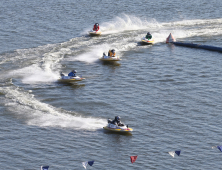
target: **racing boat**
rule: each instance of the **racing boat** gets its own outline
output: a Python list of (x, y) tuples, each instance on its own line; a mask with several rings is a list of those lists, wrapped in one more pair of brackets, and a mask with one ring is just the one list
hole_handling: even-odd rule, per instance
[(58, 81), (63, 82), (70, 82), (81, 81), (85, 79), (86, 78), (84, 78), (77, 76), (73, 77), (69, 76), (65, 76), (65, 75), (61, 73), (61, 76), (59, 80), (58, 78)]
[(149, 39), (149, 40), (144, 37), (141, 39), (141, 42), (144, 44), (149, 44), (147, 45), (154, 44), (154, 39)]
[(105, 61), (120, 61), (121, 60), (119, 56), (106, 56), (106, 55), (104, 52), (103, 55), (100, 59), (100, 60)]
[(130, 133), (134, 130), (133, 129), (128, 127), (128, 125), (124, 125), (123, 123), (123, 126), (119, 126), (111, 123), (113, 121), (110, 119), (108, 119), (108, 125), (104, 127), (103, 128), (103, 129), (114, 132), (126, 133)]
[(96, 36), (101, 35), (101, 31), (100, 30), (96, 31), (92, 30), (88, 32), (90, 33), (89, 34), (92, 36)]

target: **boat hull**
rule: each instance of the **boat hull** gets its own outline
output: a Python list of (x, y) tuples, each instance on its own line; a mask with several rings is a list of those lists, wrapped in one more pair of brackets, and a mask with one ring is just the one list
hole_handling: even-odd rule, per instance
[(122, 129), (113, 129), (106, 126), (107, 127), (103, 127), (103, 129), (110, 131), (117, 132), (131, 132), (134, 130), (132, 128)]
[(133, 129), (132, 128), (128, 128), (128, 126), (123, 125), (125, 126), (118, 126), (110, 123), (106, 126), (102, 128), (108, 131), (116, 132), (121, 133), (129, 133), (133, 131)]
[(89, 31), (89, 35), (93, 36), (97, 36), (101, 35), (101, 31), (95, 31), (91, 30), (93, 31)]
[(115, 57), (104, 56), (99, 59), (102, 61), (119, 61), (122, 60), (118, 57), (120, 56)]
[(60, 82), (72, 82), (81, 81), (85, 79), (86, 78), (82, 78), (77, 76), (77, 77), (64, 76), (59, 79), (57, 80)]
[(145, 38), (142, 38), (141, 41), (142, 45), (143, 44), (151, 45), (154, 44), (154, 39), (149, 40)]

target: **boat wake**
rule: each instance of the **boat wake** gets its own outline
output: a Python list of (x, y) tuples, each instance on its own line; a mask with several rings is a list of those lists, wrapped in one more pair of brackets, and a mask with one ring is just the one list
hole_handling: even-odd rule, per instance
[(56, 108), (48, 104), (38, 101), (31, 92), (32, 91), (25, 91), (22, 89), (12, 86), (14, 87), (0, 87), (0, 93), (5, 95), (5, 101), (7, 108), (23, 121), (29, 125), (35, 126), (46, 127), (54, 127), (69, 128), (79, 130), (94, 130), (101, 129), (101, 128), (106, 122), (107, 121), (102, 119), (96, 118), (84, 117), (80, 114), (73, 112), (69, 112), (64, 110), (60, 108)]

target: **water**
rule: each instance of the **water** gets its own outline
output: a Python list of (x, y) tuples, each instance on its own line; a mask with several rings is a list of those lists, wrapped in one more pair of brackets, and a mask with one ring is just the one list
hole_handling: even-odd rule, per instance
[[(222, 107), (221, 102), (222, 87), (221, 68), (222, 60), (221, 53), (203, 50), (182, 47), (164, 44), (170, 32), (179, 41), (191, 42), (222, 47), (221, 10), (222, 2), (218, 0), (185, 2), (181, 1), (160, 1), (156, 2), (140, 1), (118, 1), (114, 2), (106, 1), (90, 2), (85, 0), (77, 2), (68, 0), (38, 1), (0, 1), (2, 9), (0, 15), (2, 22), (0, 29), (0, 118), (0, 165), (6, 169), (39, 169), (41, 165), (49, 165), (51, 169), (83, 169), (81, 162), (95, 160), (95, 164), (87, 169), (215, 169), (219, 169), (220, 151), (211, 147), (221, 144), (220, 135), (222, 129), (220, 116)], [(106, 125), (106, 119), (114, 117), (119, 114), (124, 122), (134, 129), (132, 135), (122, 135), (104, 132), (102, 128)], [(60, 70), (67, 75), (72, 69), (76, 69), (78, 74), (83, 76), (87, 80), (73, 84), (62, 84), (57, 82)], [(114, 48), (123, 61), (112, 64), (101, 63), (98, 59), (103, 52), (107, 52), (110, 48)], [(157, 42), (152, 46), (141, 46), (138, 42), (149, 30)], [(86, 34), (92, 27), (95, 22), (99, 22), (103, 34), (99, 37), (90, 37)], [(166, 152), (181, 149), (181, 156), (173, 158)], [(134, 155), (138, 155), (136, 162), (132, 165), (129, 158)]]

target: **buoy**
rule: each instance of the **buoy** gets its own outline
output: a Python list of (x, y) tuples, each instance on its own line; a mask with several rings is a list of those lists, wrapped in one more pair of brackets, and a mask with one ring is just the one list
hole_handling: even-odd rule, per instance
[(222, 48), (221, 47), (217, 47), (213, 46), (205, 45), (190, 43), (176, 42), (175, 38), (173, 37), (171, 33), (170, 34), (166, 40), (166, 43), (171, 43), (175, 45), (189, 47), (194, 48), (207, 49), (205, 50), (217, 51), (222, 52)]
[(170, 34), (166, 40), (166, 43), (169, 43), (176, 42), (176, 40), (171, 33)]

